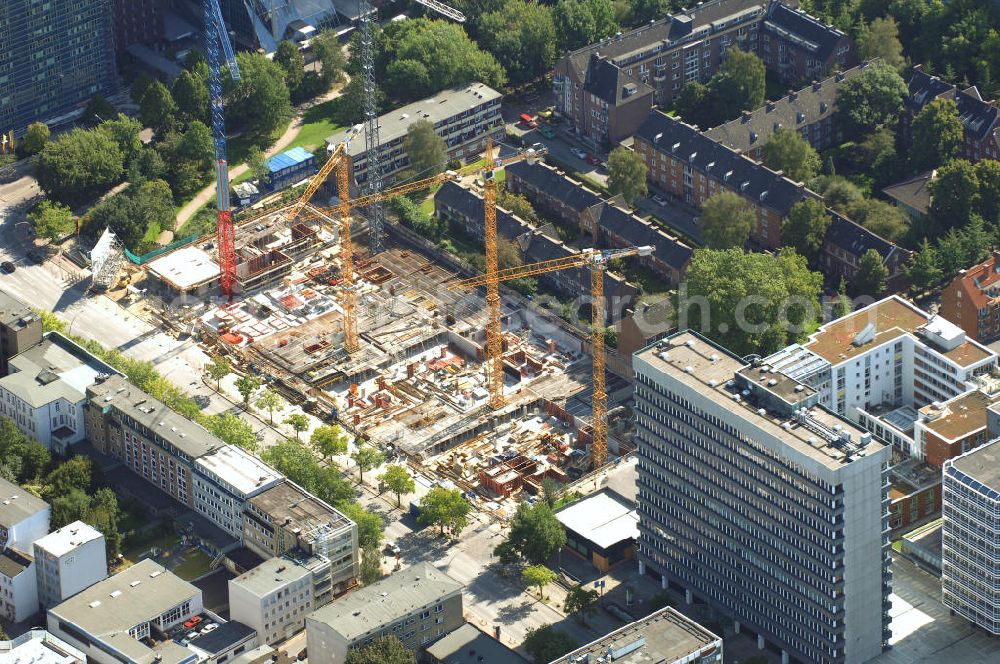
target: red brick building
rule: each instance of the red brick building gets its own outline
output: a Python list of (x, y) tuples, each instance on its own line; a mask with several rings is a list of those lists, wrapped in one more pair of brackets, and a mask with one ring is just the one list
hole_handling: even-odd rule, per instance
[(163, 2), (159, 0), (116, 0), (114, 4), (114, 29), (116, 54), (120, 56), (130, 45), (139, 43), (148, 45), (156, 43), (163, 37)]
[(941, 293), (941, 315), (963, 329), (968, 336), (982, 343), (987, 343), (1000, 337), (1000, 252), (994, 252), (992, 256), (982, 263), (960, 272)]
[(965, 393), (943, 403), (934, 403), (926, 405), (919, 410), (919, 417), (915, 424), (915, 441), (923, 453), (924, 459), (928, 465), (940, 469), (946, 460), (956, 457), (987, 442), (991, 436), (988, 427), (988, 408), (1000, 399), (1000, 394), (989, 395), (977, 389)]

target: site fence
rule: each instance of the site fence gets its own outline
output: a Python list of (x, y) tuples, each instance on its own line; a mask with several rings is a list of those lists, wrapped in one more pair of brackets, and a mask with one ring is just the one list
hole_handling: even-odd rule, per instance
[(163, 247), (154, 250), (140, 256), (136, 255), (125, 247), (124, 252), (129, 261), (137, 265), (143, 265), (152, 260), (168, 252), (198, 240), (197, 234), (192, 234), (175, 241)]

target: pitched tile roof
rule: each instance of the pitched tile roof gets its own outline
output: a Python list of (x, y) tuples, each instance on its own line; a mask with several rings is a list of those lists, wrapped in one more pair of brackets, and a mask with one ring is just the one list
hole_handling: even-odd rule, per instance
[(959, 284), (964, 294), (969, 300), (973, 308), (978, 310), (987, 307), (994, 298), (1000, 294), (1000, 253), (995, 252), (988, 259), (961, 272), (955, 279)]
[(608, 205), (603, 208), (599, 223), (602, 229), (609, 229), (630, 245), (636, 247), (653, 245), (656, 258), (682, 272), (691, 260), (693, 252), (692, 248), (673, 238), (655, 226), (618, 207)]
[(816, 196), (812, 192), (745, 156), (701, 133), (695, 128), (658, 111), (653, 111), (635, 135), (653, 145), (656, 150), (669, 154), (701, 172), (706, 173), (762, 206), (773, 210), (782, 216), (786, 216), (794, 204), (808, 196)]
[[(435, 205), (443, 205), (459, 211), (465, 216), (483, 223), (484, 215), (483, 199), (454, 182), (446, 182), (435, 195)], [(512, 240), (533, 230), (529, 223), (498, 206), (496, 216), (498, 234), (503, 237)]]
[[(556, 240), (541, 234), (535, 234), (530, 237), (530, 241), (524, 252), (524, 263), (532, 263), (557, 259), (567, 257), (579, 252)], [(626, 298), (633, 298), (639, 291), (624, 279), (612, 273), (605, 271), (604, 278), (604, 291), (606, 296), (618, 296)], [(564, 275), (571, 277), (588, 293), (590, 289), (590, 268), (573, 268), (559, 271)]]
[(532, 163), (522, 161), (506, 166), (506, 177), (516, 177), (530, 183), (535, 187), (544, 191), (579, 213), (589, 208), (601, 205), (603, 201), (600, 195), (566, 177), (557, 171), (538, 162)]
[(830, 209), (826, 210), (831, 219), (831, 223), (828, 228), (825, 242), (834, 245), (855, 256), (860, 256), (873, 248), (882, 258), (884, 263), (888, 263), (892, 259), (897, 261), (904, 262), (909, 258), (910, 252), (884, 239), (857, 223)]
[(775, 1), (769, 8), (768, 15), (763, 24), (764, 29), (780, 36), (786, 40), (798, 45), (813, 54), (816, 59), (826, 61), (833, 53), (841, 39), (845, 36), (842, 32), (809, 15), (803, 10), (797, 10)]
[(705, 131), (705, 135), (732, 148), (746, 152), (763, 146), (774, 131), (780, 127), (797, 129), (820, 122), (831, 116), (835, 109), (836, 93), (843, 82), (855, 77), (867, 68), (867, 63), (801, 89), (774, 102), (770, 102), (751, 112), (746, 112), (739, 118)]
[(986, 140), (996, 128), (998, 117), (998, 110), (992, 102), (982, 100), (977, 88), (971, 87), (965, 90), (960, 90), (955, 86), (923, 71), (920, 65), (916, 65), (908, 83), (909, 93), (906, 105), (910, 113), (914, 115), (936, 98), (945, 97), (953, 99), (956, 103), (959, 115), (967, 134), (971, 135), (979, 142)]
[(629, 103), (653, 92), (653, 88), (646, 84), (625, 73), (619, 66), (602, 57), (597, 53), (591, 53), (584, 85), (585, 90), (613, 106)]
[(884, 188), (883, 193), (890, 198), (923, 214), (928, 212), (931, 197), (928, 185), (935, 175), (935, 171), (930, 171)]

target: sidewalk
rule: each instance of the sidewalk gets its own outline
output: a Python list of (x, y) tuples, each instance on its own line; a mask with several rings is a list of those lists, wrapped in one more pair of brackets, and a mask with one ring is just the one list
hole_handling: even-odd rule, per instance
[[(272, 157), (293, 142), (302, 127), (304, 115), (312, 107), (339, 97), (349, 81), (348, 77), (344, 73), (345, 81), (341, 86), (322, 95), (296, 108), (295, 113), (283, 134), (263, 153), (266, 158)], [(183, 226), (204, 206), (212, 200), (216, 193), (216, 187), (214, 182), (196, 194), (194, 198), (183, 206), (177, 214), (177, 219), (175, 235), (179, 235)], [(243, 174), (249, 169), (245, 162), (232, 167), (229, 171), (230, 182)]]

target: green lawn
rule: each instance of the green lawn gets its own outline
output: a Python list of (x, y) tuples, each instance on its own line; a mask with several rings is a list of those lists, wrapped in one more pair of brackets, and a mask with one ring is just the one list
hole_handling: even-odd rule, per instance
[(192, 581), (211, 571), (211, 558), (200, 549), (195, 548), (187, 551), (182, 554), (183, 560), (170, 570), (177, 576), (186, 581)]
[(162, 231), (158, 222), (151, 222), (147, 229), (146, 233), (143, 237), (141, 242), (155, 242)]
[(340, 97), (317, 105), (307, 110), (303, 117), (303, 124), (299, 132), (287, 149), (295, 147), (302, 147), (311, 151), (323, 145), (325, 139), (343, 129), (345, 125), (340, 121)]
[(123, 556), (127, 559), (133, 562), (138, 562), (138, 558), (154, 547), (164, 550), (171, 550), (180, 540), (179, 536), (172, 532), (164, 534), (157, 529), (145, 534), (135, 537), (127, 537), (122, 552)]

